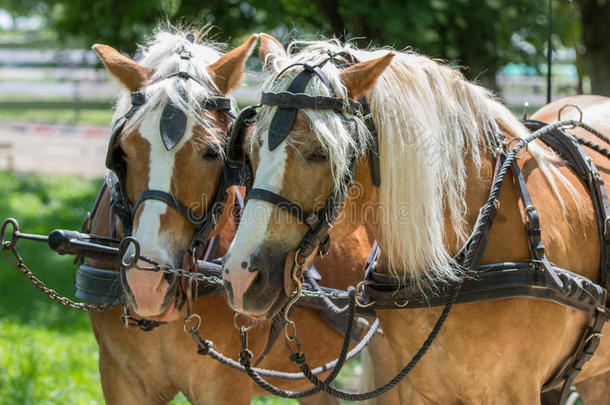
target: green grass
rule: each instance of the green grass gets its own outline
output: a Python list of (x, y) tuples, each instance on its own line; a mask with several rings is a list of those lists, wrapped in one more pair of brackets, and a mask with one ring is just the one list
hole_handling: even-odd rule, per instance
[[(2, 404), (103, 404), (97, 368), (97, 348), (86, 314), (64, 308), (50, 302), (41, 294), (16, 270), (3, 260), (0, 263), (0, 396)], [(0, 217), (14, 216), (19, 219), (22, 231), (45, 234), (56, 228), (68, 228), (77, 229), (87, 209), (95, 197), (99, 181), (84, 180), (77, 177), (15, 176), (0, 171)], [(73, 266), (69, 257), (59, 257), (43, 245), (32, 242), (21, 241), (18, 246), (24, 258), (35, 269), (36, 274), (61, 294), (73, 296)]]
[[(68, 309), (50, 301), (33, 287), (21, 274), (4, 260), (0, 259), (0, 405), (58, 404), (104, 404), (97, 366), (97, 345), (91, 331), (88, 316), (84, 313)], [(46, 234), (57, 228), (80, 229), (80, 223), (94, 200), (101, 180), (87, 180), (73, 176), (16, 176), (0, 170), (0, 221), (9, 216), (18, 218), (22, 232)], [(43, 244), (21, 240), (18, 247), (25, 261), (35, 271), (36, 275), (61, 294), (73, 298), (73, 285), (74, 267), (71, 257), (61, 257), (54, 253)], [(251, 404), (262, 405), (294, 404), (297, 402), (269, 397), (254, 398)], [(172, 401), (172, 405), (189, 404), (181, 393)], [(347, 366), (350, 371), (354, 367), (353, 363)]]

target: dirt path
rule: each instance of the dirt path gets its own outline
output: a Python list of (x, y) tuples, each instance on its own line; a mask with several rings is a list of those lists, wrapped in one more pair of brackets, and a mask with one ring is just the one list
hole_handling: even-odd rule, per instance
[(78, 174), (88, 178), (100, 177), (106, 173), (104, 162), (108, 139), (108, 129), (99, 127), (78, 127), (51, 125), (0, 124), (0, 170), (11, 169), (19, 173), (60, 174)]

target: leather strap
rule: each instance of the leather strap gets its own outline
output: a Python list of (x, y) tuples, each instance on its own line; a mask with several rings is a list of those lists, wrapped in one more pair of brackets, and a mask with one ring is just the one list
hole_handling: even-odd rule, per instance
[[(588, 186), (590, 196), (591, 196), (596, 215), (600, 242), (601, 260), (600, 278), (602, 286), (610, 291), (610, 230), (608, 229), (610, 225), (610, 207), (603, 180), (589, 155), (581, 145), (569, 134), (562, 132), (560, 133), (553, 133), (546, 135), (541, 138), (544, 142), (561, 155)], [(537, 129), (547, 125), (543, 121), (527, 120), (523, 122), (529, 129)]]
[[(527, 297), (553, 301), (593, 315), (598, 309), (605, 306), (606, 290), (585, 277), (554, 266), (554, 271), (562, 281), (563, 289), (559, 290), (544, 272), (536, 264), (507, 262), (480, 266), (476, 272), (471, 272), (464, 281), (458, 295), (456, 303), (465, 303), (517, 297)], [(416, 283), (402, 280), (403, 287), (397, 289), (397, 279), (393, 276), (372, 271), (368, 273), (366, 279), (370, 283), (365, 283), (361, 300), (364, 305), (374, 303), (373, 308), (378, 309), (423, 308), (446, 305), (453, 283), (439, 284), (437, 293), (431, 296), (423, 293)]]
[(378, 134), (369, 105), (365, 98), (361, 97), (359, 101), (361, 108), (364, 121), (371, 136), (372, 140), (368, 148), (370, 169), (373, 183), (375, 187), (380, 187), (381, 183), (379, 148)]
[(132, 211), (132, 218), (136, 213), (138, 208), (145, 200), (155, 200), (160, 201), (175, 209), (179, 213), (195, 226), (200, 226), (200, 220), (190, 209), (174, 196), (166, 192), (158, 190), (146, 190), (141, 193), (134, 205)]
[(287, 212), (304, 224), (313, 229), (318, 224), (319, 220), (318, 216), (305, 210), (298, 204), (270, 191), (264, 189), (252, 188), (246, 195), (246, 204), (249, 199), (256, 199), (266, 201)]
[(363, 115), (363, 107), (360, 102), (350, 101), (345, 101), (338, 98), (323, 96), (312, 96), (301, 93), (296, 94), (285, 91), (277, 93), (262, 93), (261, 100), (261, 104), (273, 106), (277, 106), (281, 108), (306, 109), (323, 110), (334, 110), (340, 112), (344, 112), (355, 115)]
[(553, 267), (546, 257), (544, 244), (541, 239), (541, 232), (539, 218), (537, 211), (535, 207), (521, 171), (515, 158), (512, 162), (511, 169), (515, 178), (518, 191), (524, 206), (525, 224), (526, 234), (531, 257), (539, 264), (541, 269), (545, 271), (553, 284), (559, 289), (563, 288), (563, 284), (554, 270)]

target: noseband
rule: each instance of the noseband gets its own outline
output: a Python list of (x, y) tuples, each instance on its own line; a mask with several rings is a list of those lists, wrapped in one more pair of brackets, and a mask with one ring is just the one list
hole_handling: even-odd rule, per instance
[[(237, 164), (225, 161), (219, 187), (213, 201), (202, 218), (198, 217), (195, 213), (175, 196), (162, 190), (146, 190), (141, 193), (132, 206), (128, 197), (126, 186), (126, 165), (123, 152), (119, 145), (120, 134), (129, 120), (147, 101), (143, 91), (131, 92), (131, 109), (113, 124), (106, 160), (106, 167), (115, 173), (117, 180), (113, 187), (111, 197), (111, 210), (122, 222), (125, 236), (132, 235), (133, 221), (138, 207), (147, 200), (154, 200), (162, 202), (174, 209), (194, 226), (196, 230), (188, 250), (193, 257), (199, 257), (203, 251), (209, 235), (217, 222), (227, 197), (226, 189), (232, 185), (240, 184), (242, 168)], [(160, 123), (160, 132), (163, 143), (168, 151), (174, 148), (184, 136), (187, 118), (185, 113), (174, 104), (169, 101), (162, 112)], [(180, 54), (180, 70), (161, 77), (155, 83), (168, 79), (176, 77), (183, 80), (177, 82), (177, 89), (183, 98), (187, 96), (181, 81), (191, 80), (203, 87), (207, 87), (201, 80), (188, 71), (191, 53), (183, 48)], [(210, 111), (225, 111), (232, 119), (231, 99), (218, 96), (214, 96), (204, 99), (200, 104), (202, 109)]]
[[(348, 101), (338, 98), (328, 78), (321, 68), (329, 61), (337, 62), (335, 57), (340, 55), (346, 58), (352, 64), (358, 62), (350, 55), (345, 53), (335, 54), (329, 52), (329, 58), (314, 66), (302, 63), (290, 65), (278, 74), (278, 78), (288, 69), (298, 65), (304, 68), (293, 80), (286, 91), (277, 93), (262, 93), (261, 105), (278, 106), (270, 124), (268, 142), (269, 149), (273, 150), (285, 140), (293, 126), (299, 109), (331, 110), (336, 112), (345, 123), (349, 121), (345, 113), (358, 116), (364, 121), (373, 138), (372, 144), (369, 148), (369, 153), (372, 179), (376, 187), (380, 186), (377, 133), (367, 101), (363, 97), (358, 101)], [(337, 218), (347, 196), (347, 188), (352, 185), (360, 157), (353, 151), (348, 171), (344, 174), (342, 191), (332, 193), (324, 206), (319, 212), (309, 212), (300, 205), (274, 192), (259, 188), (248, 189), (246, 199), (256, 199), (266, 201), (289, 213), (310, 229), (300, 242), (297, 248), (298, 255), (297, 260), (302, 264), (318, 247), (320, 255), (325, 256), (330, 246), (329, 229)], [(228, 158), (233, 161), (248, 166), (247, 158), (243, 150), (243, 143), (247, 126), (255, 123), (256, 107), (249, 107), (242, 112), (236, 121), (229, 143)], [(304, 94), (306, 86), (314, 76), (318, 77), (330, 92), (331, 96), (311, 96)], [(347, 67), (347, 63), (338, 67)]]

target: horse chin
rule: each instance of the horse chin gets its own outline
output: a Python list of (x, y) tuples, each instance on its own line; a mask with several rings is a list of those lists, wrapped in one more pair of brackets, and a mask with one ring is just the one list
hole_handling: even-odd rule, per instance
[(177, 320), (181, 317), (181, 312), (176, 305), (176, 298), (173, 298), (165, 310), (161, 314), (154, 316), (149, 316), (146, 318), (153, 321), (164, 322), (171, 322)]
[(254, 311), (250, 313), (246, 313), (249, 317), (260, 320), (267, 320), (271, 319), (281, 312), (287, 303), (288, 299), (281, 291), (272, 303), (272, 304), (265, 308), (258, 311)]
[(265, 316), (265, 319), (271, 319), (279, 313), (281, 312), (281, 311), (285, 306), (288, 301), (288, 297), (284, 294), (280, 293), (277, 298), (276, 300), (267, 311), (264, 316)]
[(148, 319), (168, 322), (179, 318), (180, 312), (176, 297), (176, 293), (178, 285), (178, 279), (174, 277), (172, 280), (167, 280), (161, 273), (154, 273), (136, 270), (130, 270), (122, 274), (121, 280), (125, 289), (130, 305), (137, 315)]

